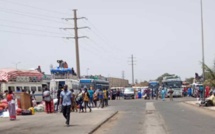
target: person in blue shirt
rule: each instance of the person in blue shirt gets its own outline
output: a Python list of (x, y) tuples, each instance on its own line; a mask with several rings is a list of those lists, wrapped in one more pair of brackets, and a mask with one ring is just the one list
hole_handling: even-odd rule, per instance
[(162, 100), (164, 101), (166, 96), (166, 91), (164, 87), (163, 87), (161, 91)]
[(89, 105), (93, 106), (93, 98), (94, 90), (93, 92), (92, 87), (90, 87), (90, 89), (88, 91), (90, 98)]
[(99, 107), (103, 108), (104, 106), (104, 94), (102, 89), (100, 89), (98, 95), (100, 103), (99, 104), (98, 109)]
[(72, 101), (72, 95), (71, 91), (68, 90), (68, 86), (66, 85), (64, 85), (64, 89), (65, 90), (61, 91), (60, 98), (60, 104), (62, 104), (62, 111), (64, 118), (65, 116), (66, 122), (67, 127), (69, 127), (70, 119), (70, 113)]

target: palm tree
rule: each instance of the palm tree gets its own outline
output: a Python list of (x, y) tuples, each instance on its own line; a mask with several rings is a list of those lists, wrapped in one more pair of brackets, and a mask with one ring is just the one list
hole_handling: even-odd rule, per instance
[(205, 78), (206, 76), (205, 80), (204, 85), (208, 85), (212, 87), (215, 87), (215, 68), (212, 68), (208, 67), (205, 63), (204, 66), (206, 72), (205, 73)]

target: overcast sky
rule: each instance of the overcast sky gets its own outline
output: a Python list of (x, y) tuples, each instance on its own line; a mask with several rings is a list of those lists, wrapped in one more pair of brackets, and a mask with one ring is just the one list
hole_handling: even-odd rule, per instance
[[(95, 74), (114, 77), (122, 77), (122, 71), (125, 71), (125, 78), (131, 80), (131, 67), (129, 62), (129, 58), (133, 54), (135, 58), (135, 78), (140, 81), (154, 79), (165, 72), (177, 74), (183, 78), (194, 76), (195, 71), (201, 74), (201, 68), (200, 61), (202, 60), (201, 47), (201, 32), (200, 9), (200, 0), (18, 0), (0, 0), (0, 37), (1, 61), (0, 68), (15, 67), (15, 63), (22, 62), (17, 67), (23, 69), (36, 68), (39, 64), (44, 72), (49, 73), (50, 64), (57, 66), (56, 60), (61, 59), (67, 61), (70, 67), (76, 69), (75, 50), (75, 43), (73, 39), (68, 40), (61, 37), (74, 37), (74, 30), (69, 30), (65, 31), (58, 28), (68, 27), (74, 27), (73, 21), (65, 21), (60, 18), (73, 17), (73, 9), (78, 9), (78, 17), (85, 17), (89, 20), (78, 20), (78, 26), (89, 26), (92, 30), (84, 29), (79, 31), (79, 36), (88, 36), (90, 39), (80, 39), (80, 55), (81, 75), (87, 74), (87, 68), (89, 68), (88, 74)], [(215, 37), (215, 21), (214, 17), (215, 11), (215, 0), (203, 0), (204, 16), (205, 50), (205, 60), (207, 64), (211, 66), (215, 57)]]

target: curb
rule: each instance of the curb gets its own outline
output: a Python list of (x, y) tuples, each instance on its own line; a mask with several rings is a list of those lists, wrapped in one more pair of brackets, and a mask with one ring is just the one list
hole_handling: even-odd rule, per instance
[(183, 103), (196, 107), (201, 108), (206, 110), (213, 111), (214, 113), (215, 110), (210, 109), (206, 107), (203, 107), (196, 105), (185, 102)]
[(105, 123), (119, 112), (117, 111), (115, 112), (111, 115), (111, 116), (107, 118), (103, 121), (100, 122), (102, 123), (100, 123), (87, 134), (92, 134)]

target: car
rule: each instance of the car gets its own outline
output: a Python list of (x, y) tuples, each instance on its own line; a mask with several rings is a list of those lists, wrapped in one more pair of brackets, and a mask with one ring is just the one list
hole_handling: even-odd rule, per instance
[(128, 88), (125, 88), (124, 91), (123, 95), (124, 93), (124, 99), (130, 98), (134, 99), (135, 95), (134, 88), (130, 88), (132, 87)]

